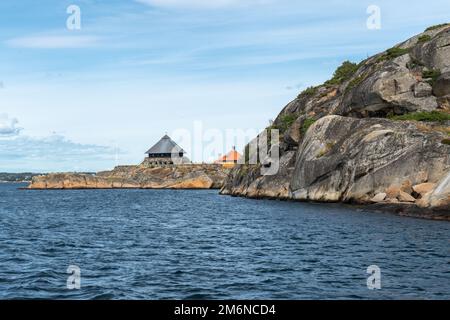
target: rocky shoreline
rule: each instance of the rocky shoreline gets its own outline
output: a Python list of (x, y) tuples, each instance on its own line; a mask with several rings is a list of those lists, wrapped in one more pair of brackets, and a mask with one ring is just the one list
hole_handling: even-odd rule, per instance
[(175, 165), (155, 167), (149, 167), (144, 165), (130, 166), (119, 166), (110, 171), (106, 171), (93, 174), (65, 173), (57, 173), (33, 177), (32, 181), (26, 189), (112, 189), (221, 189), (228, 174), (229, 170), (219, 165), (209, 164), (186, 164), (184, 165)]
[(444, 220), (450, 219), (450, 24), (430, 28), (425, 32), (358, 64), (347, 62), (337, 69), (332, 79), (320, 86), (308, 88), (283, 109), (269, 129), (278, 129), (281, 135), (280, 148), (280, 169), (276, 175), (268, 176), (261, 174), (261, 165), (244, 165), (234, 168), (222, 189), (221, 194), (241, 197), (321, 202), (354, 203), (374, 208), (382, 208), (403, 215)]
[(278, 173), (274, 175), (262, 175), (261, 170), (265, 159), (259, 159), (259, 164), (254, 165), (246, 164), (238, 165), (230, 170), (218, 165), (183, 165), (151, 168), (143, 165), (118, 167), (113, 170), (92, 175), (70, 174), (56, 174), (34, 177), (28, 189), (95, 189), (104, 188), (181, 189), (221, 189), (219, 194), (252, 198), (359, 204), (368, 208), (392, 211), (399, 215), (450, 221), (450, 24), (434, 27), (386, 51), (365, 60), (358, 64), (347, 62), (337, 69), (332, 79), (320, 86), (308, 88), (282, 110), (269, 129), (278, 129), (280, 133), (280, 163)]

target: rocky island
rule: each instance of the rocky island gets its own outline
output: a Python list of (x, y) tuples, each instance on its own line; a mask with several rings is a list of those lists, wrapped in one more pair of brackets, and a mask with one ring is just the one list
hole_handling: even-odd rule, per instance
[(358, 64), (345, 62), (336, 71), (332, 79), (320, 86), (308, 88), (283, 109), (269, 129), (279, 129), (282, 136), (280, 143), (280, 169), (277, 175), (265, 176), (261, 174), (261, 165), (242, 165), (233, 169), (220, 194), (256, 198), (288, 199), (306, 201), (370, 204), (375, 207), (392, 208), (399, 214), (421, 217), (450, 220), (450, 24), (429, 27), (425, 32)]
[(319, 86), (308, 88), (282, 110), (269, 129), (278, 129), (280, 133), (280, 169), (276, 175), (261, 175), (262, 164), (240, 164), (228, 167), (218, 164), (195, 164), (185, 163), (182, 149), (175, 145), (175, 153), (179, 153), (180, 163), (174, 164), (159, 157), (170, 154), (161, 153), (161, 141), (150, 150), (149, 159), (136, 166), (119, 166), (113, 170), (94, 174), (52, 174), (33, 178), (29, 189), (137, 188), (209, 189), (217, 187), (222, 195), (290, 200), (365, 204), (377, 208), (390, 208), (399, 214), (427, 218), (450, 220), (450, 23), (428, 28), (425, 32), (359, 63), (344, 62), (335, 72), (332, 79)]
[(213, 164), (193, 164), (185, 155), (185, 151), (179, 146), (168, 136), (164, 135), (155, 145), (146, 152), (148, 156), (140, 165), (118, 166), (110, 171), (105, 171), (94, 174), (66, 173), (60, 173), (44, 175), (34, 177), (27, 189), (125, 189), (129, 188), (150, 189), (219, 189), (223, 186), (230, 169), (227, 165), (227, 159)]

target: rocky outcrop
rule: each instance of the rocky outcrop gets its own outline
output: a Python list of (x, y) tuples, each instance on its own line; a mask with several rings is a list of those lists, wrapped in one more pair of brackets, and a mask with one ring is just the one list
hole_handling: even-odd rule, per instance
[(164, 189), (219, 189), (222, 187), (229, 170), (220, 165), (194, 164), (187, 164), (185, 165), (178, 165), (150, 167), (144, 165), (134, 166), (120, 166), (111, 171), (100, 172), (96, 174), (85, 174), (69, 173), (51, 174), (34, 177), (28, 188), (31, 189), (112, 189), (117, 188)]
[[(294, 172), (290, 184), (293, 199), (321, 201), (335, 201), (368, 203), (377, 194), (387, 192), (389, 197), (389, 189), (397, 188), (398, 192), (394, 196), (398, 201), (407, 202), (415, 202), (412, 192), (412, 186), (428, 182), (436, 183), (450, 170), (450, 146), (442, 144), (442, 134), (438, 132), (421, 132), (413, 122), (395, 122), (383, 119), (359, 119), (336, 116), (327, 116), (316, 122), (308, 131), (299, 150)], [(322, 151), (325, 146), (329, 146), (326, 154)]]
[(306, 90), (284, 108), (274, 122), (272, 128), (279, 129), (282, 136), (280, 143), (281, 160), (279, 173), (271, 177), (261, 174), (261, 165), (241, 165), (232, 171), (221, 192), (229, 195), (259, 198), (264, 197), (305, 201), (346, 202), (393, 208), (399, 213), (406, 215), (430, 217), (450, 220), (450, 199), (449, 195), (450, 169), (449, 121), (424, 122), (410, 121), (395, 121), (392, 117), (417, 112), (433, 114), (437, 112), (450, 120), (448, 74), (450, 67), (450, 25), (432, 29), (354, 66), (348, 64), (336, 72), (332, 80), (320, 86)]

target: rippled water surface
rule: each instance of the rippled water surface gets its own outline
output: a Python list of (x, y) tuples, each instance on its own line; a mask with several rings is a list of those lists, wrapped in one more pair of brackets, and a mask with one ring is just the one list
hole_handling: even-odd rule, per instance
[[(18, 184), (1, 184), (0, 189), (0, 298), (113, 299), (325, 299), (335, 298), (354, 299), (408, 298), (450, 299), (450, 223), (412, 219), (381, 213), (368, 212), (345, 206), (250, 200), (216, 195), (216, 191), (123, 190), (17, 191)], [(81, 269), (81, 290), (68, 290), (66, 286), (68, 265), (78, 265)], [(374, 264), (381, 268), (381, 290), (368, 290), (366, 268)]]

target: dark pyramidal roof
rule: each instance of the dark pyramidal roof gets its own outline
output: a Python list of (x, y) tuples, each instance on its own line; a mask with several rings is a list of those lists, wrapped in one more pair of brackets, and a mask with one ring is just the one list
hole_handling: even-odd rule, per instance
[(172, 154), (185, 153), (185, 151), (179, 146), (167, 135), (164, 136), (164, 137), (146, 152), (146, 154)]

